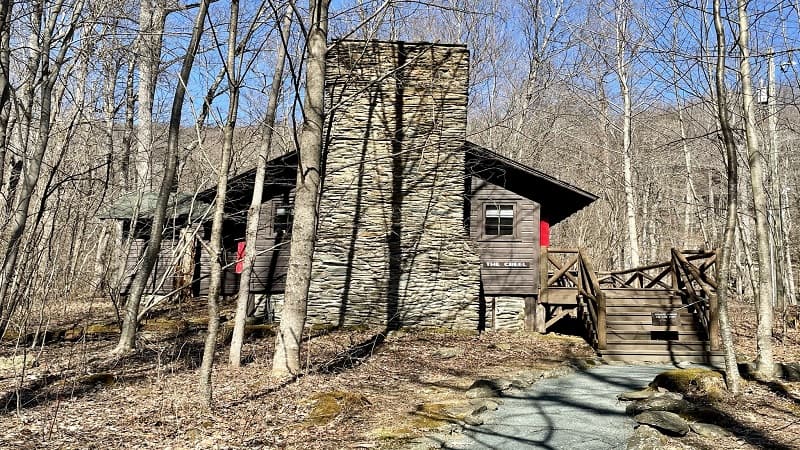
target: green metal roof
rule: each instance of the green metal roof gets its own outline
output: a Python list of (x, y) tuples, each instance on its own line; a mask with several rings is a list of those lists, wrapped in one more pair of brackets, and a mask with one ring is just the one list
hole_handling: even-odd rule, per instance
[[(138, 210), (137, 219), (152, 219), (158, 198), (158, 192), (147, 192), (143, 193), (133, 192), (122, 196), (100, 210), (97, 215), (99, 219), (131, 219)], [(203, 220), (211, 217), (211, 204), (198, 200), (194, 194), (184, 193), (172, 193), (169, 198), (167, 208), (167, 217), (185, 217), (192, 221)]]

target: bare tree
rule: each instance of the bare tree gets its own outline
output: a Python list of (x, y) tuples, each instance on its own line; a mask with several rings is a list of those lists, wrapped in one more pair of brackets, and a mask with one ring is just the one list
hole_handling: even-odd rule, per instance
[(615, 55), (616, 69), (616, 74), (623, 103), (622, 120), (622, 150), (623, 172), (626, 212), (626, 222), (628, 242), (628, 261), (632, 267), (640, 266), (640, 251), (638, 241), (636, 199), (635, 195), (632, 165), (632, 107), (628, 53), (632, 44), (629, 40), (628, 28), (631, 13), (628, 1), (623, 1), (615, 7), (615, 37), (616, 51)]
[(281, 376), (300, 373), (300, 344), (307, 313), (307, 301), (317, 223), (317, 209), (321, 184), (320, 171), (323, 137), (324, 105), (324, 89), (327, 45), (328, 13), (329, 0), (312, 0), (308, 24), (305, 30), (306, 43), (306, 89), (303, 111), (304, 120), (300, 137), (297, 180), (296, 185), (294, 219), (292, 228), (291, 247), (282, 315), (273, 358), (272, 374)]
[(113, 353), (118, 355), (134, 350), (138, 318), (139, 306), (147, 283), (159, 253), (162, 240), (162, 234), (165, 223), (167, 206), (175, 182), (176, 165), (183, 104), (186, 93), (186, 89), (203, 32), (203, 24), (208, 11), (210, 0), (201, 0), (194, 24), (190, 41), (183, 60), (173, 99), (168, 130), (166, 165), (153, 215), (151, 226), (150, 240), (147, 245), (141, 266), (137, 272), (131, 286), (129, 297), (126, 303), (120, 339)]
[(770, 381), (774, 376), (772, 338), (773, 316), (772, 293), (774, 288), (770, 271), (770, 257), (767, 202), (764, 184), (763, 154), (760, 146), (755, 114), (756, 105), (754, 100), (751, 76), (749, 37), (749, 20), (746, 0), (737, 0), (739, 35), (737, 43), (741, 53), (740, 68), (742, 91), (742, 103), (750, 172), (750, 180), (755, 217), (758, 264), (757, 314), (758, 318), (756, 375)]
[(136, 45), (139, 80), (137, 91), (138, 108), (137, 121), (136, 151), (134, 159), (137, 179), (135, 185), (141, 190), (146, 190), (152, 186), (151, 173), (151, 160), (154, 140), (153, 133), (153, 114), (158, 75), (161, 64), (161, 56), (165, 22), (168, 14), (166, 0), (141, 0), (139, 14), (139, 32)]
[(266, 164), (271, 147), (276, 114), (281, 87), (293, 12), (291, 6), (287, 6), (283, 16), (277, 52), (277, 57), (270, 90), (268, 103), (263, 125), (264, 131), (264, 136), (257, 159), (256, 171), (251, 202), (248, 211), (245, 242), (249, 244), (250, 248), (246, 249), (240, 281), (235, 320), (229, 356), (230, 366), (237, 367), (241, 366), (241, 353), (244, 337), (244, 330), (249, 307), (251, 277), (257, 254), (256, 247), (266, 171)]
[(725, 353), (726, 379), (728, 386), (732, 393), (738, 394), (740, 390), (740, 381), (728, 310), (728, 303), (731, 260), (736, 234), (738, 207), (738, 161), (736, 144), (730, 119), (730, 114), (725, 83), (725, 63), (726, 41), (720, 9), (720, 0), (714, 0), (713, 7), (714, 22), (717, 39), (716, 51), (717, 55), (715, 78), (717, 113), (726, 157), (727, 179), (727, 210), (723, 244), (719, 250), (718, 289), (717, 293), (718, 301), (720, 329), (723, 349)]
[[(28, 224), (30, 206), (34, 196), (34, 191), (39, 181), (42, 166), (50, 138), (53, 91), (65, 62), (72, 43), (72, 38), (80, 22), (83, 11), (83, 1), (72, 6), (71, 17), (65, 30), (56, 30), (63, 7), (63, 0), (59, 1), (47, 10), (48, 14), (47, 20), (43, 22), (45, 11), (44, 1), (37, 3), (35, 10), (35, 23), (42, 27), (41, 36), (36, 36), (29, 67), (31, 68), (29, 75), (33, 76), (38, 72), (38, 79), (41, 84), (38, 117), (38, 133), (32, 155), (25, 160), (23, 177), (15, 208), (12, 214), (0, 277), (0, 334), (4, 332), (8, 320), (16, 304), (15, 300), (9, 296), (9, 289), (13, 281), (24, 233)], [(29, 102), (33, 103), (33, 78), (28, 87)]]
[(227, 196), (227, 184), (238, 110), (240, 86), (241, 80), (237, 71), (236, 59), (237, 35), (239, 16), (239, 0), (230, 0), (230, 19), (228, 29), (227, 55), (224, 67), (228, 84), (229, 97), (227, 118), (223, 131), (223, 142), (218, 171), (216, 196), (209, 247), (211, 267), (211, 276), (208, 291), (208, 331), (206, 335), (202, 362), (199, 370), (201, 391), (207, 407), (211, 407), (212, 399), (212, 372), (219, 326), (219, 298), (223, 277), (223, 263), (221, 257), (223, 251), (222, 238), (225, 204)]

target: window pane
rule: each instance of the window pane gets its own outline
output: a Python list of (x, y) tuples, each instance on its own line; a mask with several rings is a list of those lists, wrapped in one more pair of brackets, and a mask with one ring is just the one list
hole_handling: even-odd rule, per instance
[(514, 214), (513, 207), (512, 205), (500, 205), (499, 208), (499, 213), (500, 217), (502, 217), (513, 218)]
[(497, 235), (499, 231), (498, 232), (499, 225), (498, 218), (494, 217), (487, 217), (485, 220), (485, 235)]
[(290, 231), (292, 226), (293, 220), (293, 213), (292, 206), (286, 205), (278, 205), (275, 209), (274, 220), (273, 218), (274, 231), (279, 234), (286, 233)]
[(492, 205), (485, 205), (485, 214), (484, 218), (485, 228), (485, 235), (495, 236), (500, 235), (506, 236), (513, 235), (514, 213), (514, 205), (500, 205), (494, 204)]

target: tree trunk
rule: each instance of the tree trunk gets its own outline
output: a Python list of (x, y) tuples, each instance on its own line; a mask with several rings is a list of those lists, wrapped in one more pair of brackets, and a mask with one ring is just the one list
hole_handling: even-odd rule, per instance
[(205, 341), (203, 357), (199, 372), (201, 389), (207, 407), (211, 408), (212, 398), (212, 372), (219, 326), (219, 308), (218, 303), (223, 277), (223, 268), (220, 256), (225, 250), (222, 245), (222, 232), (224, 217), (224, 210), (227, 194), (227, 182), (233, 144), (234, 132), (236, 124), (239, 98), (239, 79), (236, 70), (236, 45), (239, 10), (239, 0), (230, 0), (230, 21), (228, 32), (226, 71), (229, 88), (229, 104), (228, 115), (223, 132), (224, 138), (218, 176), (217, 191), (210, 242), (211, 277), (208, 294), (208, 331)]
[(770, 48), (768, 58), (768, 115), (767, 119), (768, 125), (769, 149), (769, 190), (770, 204), (769, 211), (771, 264), (774, 290), (773, 295), (774, 306), (781, 314), (785, 310), (786, 302), (786, 295), (784, 270), (783, 249), (784, 242), (783, 235), (784, 231), (781, 210), (781, 189), (779, 163), (779, 151), (777, 126), (776, 89), (774, 51)]
[(134, 130), (134, 122), (136, 97), (134, 93), (134, 73), (136, 65), (136, 58), (133, 54), (129, 62), (128, 61), (125, 88), (125, 115), (124, 130), (122, 140), (122, 158), (120, 170), (123, 182), (122, 185), (125, 190), (131, 189), (134, 184), (130, 171), (131, 153)]
[[(786, 289), (787, 303), (791, 305), (797, 304), (795, 295), (796, 289), (793, 268), (791, 248), (791, 216), (788, 207), (790, 203), (788, 195), (790, 189), (785, 185), (781, 190), (780, 216), (780, 220), (783, 230), (783, 254), (786, 279), (784, 285)], [(785, 174), (788, 170), (788, 157), (784, 166)]]
[(140, 5), (139, 18), (140, 29), (137, 43), (139, 71), (139, 79), (137, 100), (139, 104), (138, 113), (136, 153), (134, 159), (137, 179), (135, 185), (142, 191), (152, 189), (152, 179), (150, 160), (153, 150), (153, 117), (154, 101), (161, 58), (161, 53), (167, 9), (166, 2), (162, 0), (141, 1)]
[(123, 324), (118, 344), (112, 353), (119, 355), (133, 350), (135, 345), (138, 313), (143, 293), (159, 253), (166, 216), (166, 210), (170, 194), (173, 190), (176, 154), (179, 146), (179, 137), (183, 104), (189, 79), (202, 34), (204, 21), (207, 13), (210, 0), (201, 0), (199, 8), (193, 29), (191, 39), (184, 57), (172, 104), (168, 133), (166, 165), (153, 215), (150, 237), (141, 266), (132, 283), (123, 318)]
[(727, 102), (727, 92), (725, 84), (725, 32), (720, 11), (720, 0), (714, 0), (714, 21), (717, 38), (717, 56), (715, 82), (716, 92), (717, 114), (726, 153), (727, 184), (727, 210), (723, 246), (719, 249), (718, 288), (717, 293), (721, 340), (725, 356), (726, 380), (729, 390), (734, 394), (738, 394), (740, 390), (740, 380), (728, 309), (728, 301), (731, 260), (736, 234), (738, 207), (738, 162), (735, 139), (730, 122), (730, 115)]
[(7, 148), (7, 129), (9, 121), (11, 107), (8, 103), (11, 91), (8, 76), (10, 72), (10, 42), (11, 26), (10, 22), (11, 10), (13, 3), (9, 0), (2, 0), (0, 3), (0, 187), (4, 185)]
[[(57, 3), (50, 12), (49, 18), (42, 33), (39, 57), (41, 87), (40, 94), (40, 107), (38, 121), (38, 134), (33, 155), (26, 159), (23, 178), (16, 206), (10, 219), (9, 237), (5, 248), (2, 270), (0, 274), (0, 310), (3, 304), (15, 306), (15, 301), (9, 298), (10, 290), (17, 266), (17, 260), (28, 220), (30, 204), (39, 178), (43, 161), (50, 140), (52, 98), (53, 89), (65, 60), (68, 47), (79, 20), (82, 3), (75, 5), (71, 24), (61, 38), (62, 45), (58, 52), (52, 52), (55, 23), (60, 14), (62, 3)], [(7, 319), (13, 311), (13, 306), (4, 310), (0, 322), (0, 336), (5, 332)], [(44, 14), (41, 9), (36, 14)], [(54, 58), (52, 53), (56, 53)]]
[(250, 292), (250, 282), (253, 268), (257, 254), (256, 246), (265, 178), (266, 164), (272, 144), (272, 139), (278, 100), (280, 94), (292, 16), (292, 7), (287, 5), (283, 20), (281, 30), (281, 40), (279, 44), (276, 64), (271, 86), (269, 100), (264, 122), (264, 138), (258, 155), (252, 200), (248, 211), (245, 243), (247, 247), (240, 280), (233, 334), (230, 349), (229, 362), (232, 367), (241, 367), (241, 353), (244, 337), (244, 330), (248, 311)]
[(741, 52), (740, 69), (742, 89), (742, 102), (745, 119), (745, 128), (753, 203), (755, 216), (757, 249), (759, 265), (758, 274), (758, 312), (756, 376), (765, 380), (770, 380), (774, 377), (772, 338), (773, 316), (772, 294), (773, 290), (772, 277), (770, 270), (770, 256), (766, 193), (764, 187), (763, 155), (760, 147), (755, 115), (755, 105), (752, 88), (749, 41), (749, 20), (746, 9), (747, 0), (737, 0), (739, 30), (738, 45)]
[(625, 57), (627, 42), (627, 12), (616, 9), (616, 67), (620, 93), (623, 101), (622, 152), (627, 231), (629, 248), (628, 260), (631, 267), (638, 267), (640, 263), (640, 251), (639, 247), (636, 214), (636, 201), (633, 183), (632, 160), (632, 103), (629, 83), (628, 62)]
[(307, 38), (306, 96), (303, 109), (304, 121), (300, 139), (299, 157), (295, 199), (295, 212), (291, 240), (291, 248), (282, 316), (273, 359), (273, 374), (279, 376), (300, 373), (300, 344), (307, 313), (307, 297), (310, 280), (317, 221), (317, 207), (320, 188), (320, 167), (322, 151), (324, 110), (324, 86), (327, 42), (328, 0), (313, 0)]

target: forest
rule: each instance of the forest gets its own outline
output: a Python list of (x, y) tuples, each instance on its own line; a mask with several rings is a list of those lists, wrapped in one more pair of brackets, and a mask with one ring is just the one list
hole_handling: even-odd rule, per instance
[[(600, 200), (552, 230), (554, 245), (585, 248), (602, 271), (642, 266), (668, 259), (671, 248), (718, 250), (720, 301), (754, 306), (760, 374), (771, 379), (773, 326), (798, 326), (796, 265), (800, 256), (795, 219), (800, 216), (800, 106), (800, 3), (793, 1), (698, 0), (689, 2), (624, 0), (311, 0), (307, 2), (268, 0), (0, 0), (0, 246), (0, 335), (15, 345), (14, 353), (44, 345), (48, 330), (79, 309), (84, 321), (96, 314), (113, 320), (120, 339), (105, 354), (118, 358), (134, 351), (141, 319), (155, 300), (134, 287), (129, 296), (120, 296), (120, 283), (132, 274), (143, 285), (152, 269), (162, 236), (153, 235), (140, 266), (126, 266), (128, 240), (119, 221), (100, 218), (123, 197), (153, 200), (152, 229), (168, 228), (170, 193), (195, 193), (217, 187), (217, 197), (206, 213), (213, 222), (209, 255), (219, 254), (226, 180), (295, 149), (308, 167), (319, 167), (323, 132), (324, 57), (329, 44), (339, 39), (379, 40), (465, 44), (470, 52), (467, 139), (596, 194)], [(212, 374), (222, 310), (237, 310), (229, 364), (241, 365), (245, 299), (217, 298), (223, 265), (216, 262), (211, 273), (207, 331), (200, 365), (202, 398), (212, 403)], [(298, 313), (280, 324), (272, 373), (296, 375), (302, 370), (300, 351), (308, 268), (288, 273), (286, 308)], [(292, 261), (308, 259), (313, 240), (319, 174), (298, 179)], [(722, 314), (723, 331), (735, 317)]]

